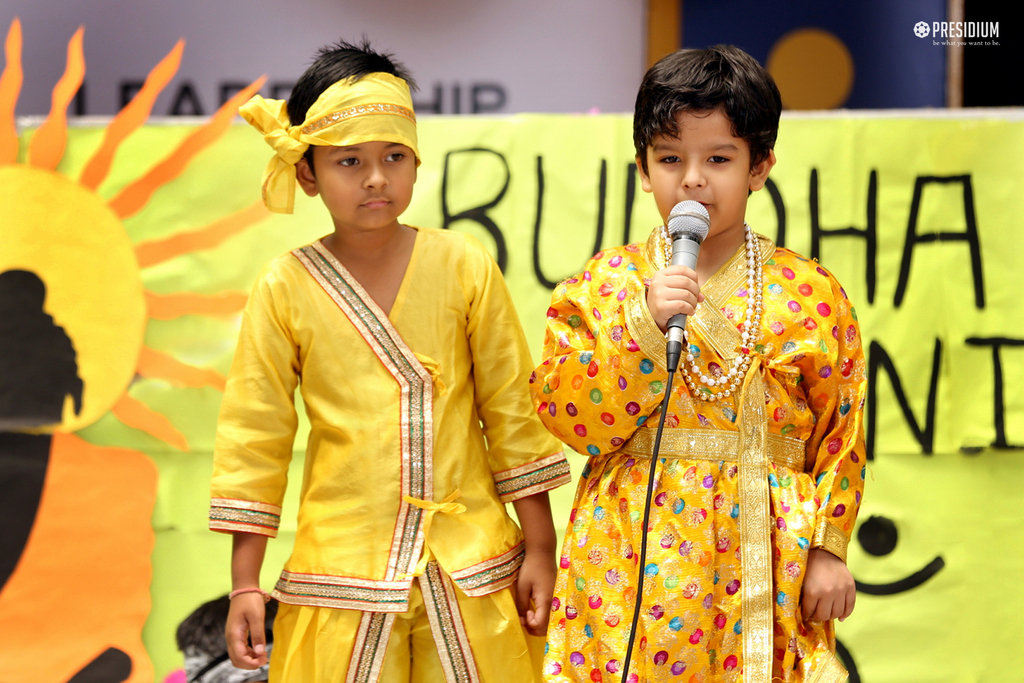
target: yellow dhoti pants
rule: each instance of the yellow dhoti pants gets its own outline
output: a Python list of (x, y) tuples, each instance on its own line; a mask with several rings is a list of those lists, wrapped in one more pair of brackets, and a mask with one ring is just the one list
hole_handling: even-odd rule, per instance
[(318, 683), (328, 681), (342, 683), (477, 683), (539, 682), (544, 644), (543, 639), (529, 636), (521, 627), (510, 588), (477, 598), (464, 595), (433, 562), (412, 587), (408, 611), (399, 615), (281, 604), (274, 625), (274, 644), (270, 665), (270, 683)]

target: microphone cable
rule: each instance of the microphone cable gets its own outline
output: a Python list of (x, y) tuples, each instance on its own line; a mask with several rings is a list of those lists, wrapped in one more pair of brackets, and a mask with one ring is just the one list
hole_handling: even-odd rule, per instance
[[(646, 556), (650, 513), (663, 429), (668, 412), (674, 377), (682, 353), (686, 316), (680, 313), (673, 316), (668, 322), (666, 356), (668, 376), (652, 453), (642, 527), (638, 582), (634, 610), (622, 675), (619, 681), (626, 683), (642, 604), (643, 588), (646, 571)], [(666, 229), (672, 241), (671, 265), (686, 265), (696, 269), (699, 247), (710, 231), (710, 217), (706, 207), (694, 200), (684, 200), (673, 207), (666, 223)]]
[(674, 367), (669, 367), (668, 376), (652, 453), (642, 527), (637, 591), (634, 610), (624, 663), (622, 675), (620, 679), (621, 683), (627, 683), (629, 668), (642, 602), (644, 580), (646, 573), (646, 556), (650, 513), (655, 482), (655, 471), (657, 466), (661, 440), (666, 417), (668, 412), (674, 377), (676, 370), (671, 358), (668, 362)]

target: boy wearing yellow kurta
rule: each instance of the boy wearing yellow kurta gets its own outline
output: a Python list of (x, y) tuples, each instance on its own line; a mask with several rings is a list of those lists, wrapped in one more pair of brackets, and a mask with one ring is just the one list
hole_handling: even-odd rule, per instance
[[(545, 672), (548, 681), (621, 681), (640, 571), (646, 574), (628, 681), (809, 681), (837, 683), (847, 674), (836, 658), (831, 618), (845, 618), (853, 608), (855, 587), (844, 557), (863, 489), (865, 457), (863, 441), (864, 357), (854, 309), (834, 277), (821, 267), (751, 231), (744, 221), (747, 194), (762, 188), (773, 164), (781, 101), (773, 80), (752, 58), (734, 47), (682, 51), (663, 59), (646, 74), (637, 99), (634, 123), (637, 163), (644, 189), (653, 193), (664, 221), (676, 202), (698, 200), (710, 213), (710, 230), (700, 249), (696, 270), (671, 264), (666, 230), (659, 226), (646, 241), (598, 253), (581, 274), (557, 286), (548, 315), (543, 362), (530, 380), (534, 402), (548, 429), (576, 450), (590, 456), (578, 488), (562, 554), (551, 616)], [(654, 438), (667, 378), (665, 328), (671, 315), (688, 315), (683, 356), (668, 407), (651, 510), (645, 567), (639, 567), (641, 528)]]
[[(274, 260), (259, 277), (246, 310), (218, 425), (209, 526), (234, 534), (231, 609), (226, 633), (234, 665), (250, 669), (266, 661), (259, 573), (267, 538), (276, 536), (297, 423), (292, 394), (300, 387), (310, 424), (295, 546), (272, 595), (279, 600), (270, 681), (532, 681), (540, 675), (533, 636), (544, 634), (554, 578), (554, 535), (546, 491), (568, 481), (568, 467), (560, 448), (534, 416), (526, 387), (531, 364), (519, 323), (497, 266), (476, 240), (460, 233), (403, 226), (397, 219), (410, 202), (419, 158), (408, 78), (401, 66), (365, 46), (339, 45), (323, 51), (297, 84), (288, 103), (253, 98), (241, 111), (276, 151), (263, 178), (264, 201), (271, 210), (291, 212), (295, 182), (310, 196), (321, 195), (336, 227), (333, 234)], [(522, 531), (505, 512), (508, 501), (515, 505)]]

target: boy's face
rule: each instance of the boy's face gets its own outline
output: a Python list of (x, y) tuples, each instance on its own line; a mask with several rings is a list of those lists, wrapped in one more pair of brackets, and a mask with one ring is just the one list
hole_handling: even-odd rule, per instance
[(319, 194), (332, 216), (336, 230), (368, 231), (396, 225), (399, 217), (409, 205), (417, 173), (415, 157), (411, 149), (402, 144), (382, 141), (373, 141), (345, 147), (313, 146), (313, 173), (305, 159), (296, 164), (297, 179), (306, 194), (312, 197)]
[(638, 156), (637, 161), (644, 191), (653, 192), (662, 219), (667, 222), (671, 210), (679, 201), (696, 200), (706, 207), (710, 216), (709, 238), (743, 241), (745, 209), (749, 191), (760, 190), (775, 162), (774, 153), (751, 169), (750, 148), (745, 140), (733, 135), (731, 122), (720, 108), (709, 112), (681, 112), (677, 117), (679, 137), (657, 136), (647, 148), (647, 169), (646, 173)]

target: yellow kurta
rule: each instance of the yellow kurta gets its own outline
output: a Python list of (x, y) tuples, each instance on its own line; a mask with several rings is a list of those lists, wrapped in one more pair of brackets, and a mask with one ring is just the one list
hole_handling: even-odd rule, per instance
[[(804, 623), (798, 608), (808, 549), (822, 546), (843, 559), (861, 497), (865, 466), (862, 421), (865, 392), (863, 351), (853, 308), (836, 280), (821, 267), (760, 237), (758, 242), (764, 263), (764, 306), (752, 368), (740, 394), (710, 403), (693, 399), (682, 377), (676, 377), (662, 442), (648, 536), (643, 604), (630, 670), (641, 681), (841, 681), (845, 674), (835, 655), (830, 624)], [(582, 274), (559, 285), (553, 295), (542, 363), (530, 380), (534, 403), (549, 429), (576, 450), (590, 456), (578, 488), (561, 558), (544, 671), (549, 681), (620, 681), (636, 592), (642, 520), (654, 433), (667, 378), (664, 335), (658, 330), (646, 304), (645, 281), (665, 265), (660, 228), (646, 242), (597, 253)], [(687, 323), (691, 353), (705, 375), (728, 369), (741, 346), (736, 326), (746, 310), (746, 262), (743, 248), (701, 288), (706, 298)]]
[(421, 558), (432, 558), (466, 595), (486, 595), (511, 585), (523, 558), (522, 533), (506, 512), (505, 503), (558, 486), (570, 478), (559, 445), (535, 418), (526, 387), (532, 362), (498, 266), (475, 240), (457, 232), (419, 229), (408, 268), (389, 317), (385, 315), (320, 242), (280, 257), (268, 265), (256, 284), (244, 316), (236, 354), (223, 400), (216, 439), (210, 523), (211, 529), (276, 535), (297, 422), (292, 393), (299, 385), (310, 425), (294, 549), (273, 594), (284, 603), (385, 613), (406, 612), (413, 575), (422, 570)]

